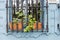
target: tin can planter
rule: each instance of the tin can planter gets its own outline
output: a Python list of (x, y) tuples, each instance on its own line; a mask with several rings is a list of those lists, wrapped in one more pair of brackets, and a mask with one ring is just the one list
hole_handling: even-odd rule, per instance
[(18, 31), (22, 30), (22, 22), (18, 22)]
[[(38, 22), (38, 30), (41, 30), (42, 28), (42, 23)], [(37, 30), (37, 24), (35, 22), (34, 25), (33, 29), (36, 30)]]

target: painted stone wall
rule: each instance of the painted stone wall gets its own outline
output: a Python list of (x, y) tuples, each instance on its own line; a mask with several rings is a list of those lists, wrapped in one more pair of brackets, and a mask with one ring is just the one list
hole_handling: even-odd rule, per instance
[[(52, 39), (52, 40), (59, 40), (60, 38), (59, 38), (60, 36), (57, 36), (53, 34), (52, 35), (48, 35), (48, 36), (42, 35), (42, 36), (40, 36), (38, 38), (20, 38), (18, 37), (20, 34), (17, 37), (13, 36), (17, 34), (15, 32), (14, 35), (9, 35), (8, 37), (7, 35), (4, 34), (6, 33), (6, 9), (5, 6), (6, 6), (6, 0), (0, 0), (0, 38), (1, 40), (13, 40), (14, 39), (14, 40), (39, 40), (40, 39), (40, 40), (51, 40)], [(59, 9), (57, 8), (57, 4), (49, 4), (48, 12), (49, 14), (48, 14), (49, 16), (48, 16), (49, 20), (48, 20), (49, 21), (49, 33), (54, 33), (54, 32), (57, 32), (57, 25), (59, 23), (60, 24), (60, 18), (59, 17), (60, 17), (60, 8)], [(44, 7), (44, 26), (46, 28), (46, 7)], [(46, 6), (46, 0), (44, 0), (44, 6)], [(10, 9), (10, 12), (9, 12), (10, 14), (9, 15), (11, 15), (11, 9)], [(41, 33), (37, 33), (33, 35), (36, 35)], [(11, 18), (10, 18), (11, 19)], [(13, 34), (13, 33), (12, 34)], [(22, 33), (21, 33), (22, 34)], [(30, 34), (31, 35), (31, 34)]]
[[(0, 32), (7, 32), (6, 31), (6, 7), (5, 9), (6, 5), (5, 7), (6, 3), (6, 0), (0, 0), (0, 29), (1, 27)], [(5, 30), (3, 30), (3, 29), (4, 29)], [(2, 31), (1, 31), (1, 30), (2, 30)]]
[[(60, 9), (57, 8), (57, 4), (49, 4), (49, 8), (48, 8), (49, 11), (48, 12), (49, 14), (48, 14), (49, 15), (48, 18), (49, 18), (49, 31), (51, 33), (51, 32), (54, 33), (57, 30), (57, 24), (60, 23), (59, 19), (60, 20), (59, 18), (60, 16), (59, 16), (60, 14), (59, 13), (60, 13), (60, 11), (59, 11)], [(6, 0), (0, 0), (0, 26), (3, 27), (3, 28), (0, 29), (3, 30), (3, 32), (6, 32), (6, 8), (5, 8), (5, 5), (6, 5)], [(46, 28), (46, 7), (44, 7), (44, 26)], [(46, 6), (46, 0), (44, 0), (44, 6)], [(11, 15), (11, 13), (12, 12), (11, 9), (9, 9), (11, 11), (9, 12), (10, 14), (9, 15)], [(5, 29), (3, 30), (3, 28)], [(12, 19), (10, 18), (10, 19)], [(10, 4), (11, 5), (11, 4)], [(2, 32), (2, 31), (1, 31)]]

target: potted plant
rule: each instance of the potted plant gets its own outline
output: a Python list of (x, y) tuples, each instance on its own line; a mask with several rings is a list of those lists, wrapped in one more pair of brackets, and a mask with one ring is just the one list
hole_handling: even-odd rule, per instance
[[(42, 14), (42, 10), (40, 10), (40, 7), (39, 7), (38, 8), (38, 12), (37, 10), (38, 14), (37, 13), (38, 17), (38, 24), (37, 24), (37, 20), (36, 22), (37, 18), (35, 17), (37, 17), (36, 14), (36, 8), (32, 10), (34, 10), (34, 14), (33, 12), (34, 16), (33, 14), (34, 17), (36, 20), (34, 21), (36, 21), (33, 25), (33, 29), (35, 30), (39, 29), (37, 30), (41, 30), (42, 28), (42, 23), (40, 22), (40, 18)], [(38, 6), (41, 6), (40, 5), (40, 3), (39, 1)], [(36, 6), (36, 4), (32, 4), (34, 5), (35, 8)], [(30, 9), (30, 15), (31, 13), (32, 14), (31, 11)], [(37, 25), (39, 26), (37, 28)], [(32, 15), (31, 15), (31, 16), (32, 16)]]
[[(40, 22), (36, 23), (35, 21), (34, 26), (34, 30), (38, 30), (36, 29), (41, 30), (42, 28), (42, 23)], [(38, 29), (37, 27), (38, 24)]]
[(13, 21), (9, 23), (10, 30), (17, 30), (17, 22), (18, 22), (17, 18), (13, 18)]
[(29, 14), (28, 18), (29, 22), (28, 20), (28, 26), (26, 26), (26, 29), (25, 27), (24, 32), (29, 32), (33, 30), (33, 24), (36, 22), (34, 17), (33, 19), (31, 14), (30, 16)]
[[(22, 30), (22, 20), (24, 16), (24, 14), (23, 14), (22, 10), (21, 10), (15, 13), (15, 16), (14, 16), (15, 18), (13, 18), (13, 25), (12, 22), (9, 23), (9, 26), (10, 26), (10, 30), (12, 30), (12, 26), (13, 26), (13, 30), (17, 30), (18, 27), (18, 31)], [(16, 17), (15, 16), (16, 16)]]
[[(36, 30), (37, 28), (37, 22), (35, 18), (32, 18), (32, 15), (29, 15), (29, 24), (30, 22), (33, 26), (33, 29)], [(42, 23), (40, 22), (38, 22), (38, 30), (41, 30), (42, 28)]]
[[(28, 26), (24, 29), (24, 32), (30, 32), (32, 30), (37, 30), (37, 26), (36, 22), (37, 22), (35, 18), (33, 18), (31, 14), (30, 14), (28, 18), (29, 18)], [(41, 30), (42, 29), (42, 25), (39, 21), (38, 23), (38, 30)]]
[(24, 16), (23, 11), (21, 10), (17, 12), (16, 13), (18, 20), (18, 31), (22, 30), (22, 20)]

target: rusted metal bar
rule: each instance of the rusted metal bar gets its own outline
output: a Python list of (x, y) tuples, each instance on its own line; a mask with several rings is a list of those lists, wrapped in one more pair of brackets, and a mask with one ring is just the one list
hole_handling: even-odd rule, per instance
[[(21, 8), (23, 12), (23, 0), (21, 0), (22, 4), (21, 2)], [(23, 17), (22, 20), (22, 33), (24, 29), (23, 24)]]
[[(37, 18), (36, 28), (37, 26), (37, 32), (38, 30), (38, 8), (36, 8), (36, 18), (37, 16), (36, 20)], [(36, 7), (38, 7), (38, 0), (36, 0)]]
[(40, 9), (42, 12), (42, 22), (41, 20), (42, 26), (42, 32), (44, 32), (44, 0), (40, 0)]
[(8, 7), (7, 9), (8, 5), (8, 0), (6, 0), (6, 21), (7, 19), (6, 27), (6, 31), (8, 34)]
[(29, 15), (30, 13), (30, 0), (29, 1), (29, 10), (28, 8), (29, 11)]
[[(33, 8), (34, 4), (33, 6), (33, 0), (31, 0), (32, 4), (31, 2), (32, 8), (31, 6), (32, 12), (32, 17), (34, 17), (34, 13)], [(32, 31), (33, 33), (33, 28)]]
[[(40, 6), (36, 7), (35, 6), (32, 7), (32, 6), (29, 6), (29, 7), (34, 9), (34, 8), (38, 8), (39, 7), (40, 8)], [(11, 6), (8, 6), (8, 8), (11, 8)], [(17, 7), (17, 8), (21, 7), (21, 6)], [(26, 6), (22, 6), (26, 8)], [(30, 4), (30, 3), (29, 3)], [(45, 7), (45, 6), (44, 6)], [(16, 8), (16, 7), (15, 7)]]
[(15, 0), (14, 1), (14, 6), (13, 4), (14, 8), (14, 16), (15, 14)]
[(47, 21), (46, 30), (48, 33), (48, 0), (46, 0), (46, 7), (47, 17)]
[(16, 0), (16, 5), (17, 3), (16, 7), (17, 5), (17, 11), (19, 11), (19, 0)]
[[(19, 11), (19, 0), (16, 0), (16, 5), (17, 9), (15, 10)], [(17, 34), (18, 32), (18, 23), (17, 25)]]
[(21, 0), (21, 9), (23, 9), (23, 0)]
[(13, 0), (12, 1), (12, 33), (13, 31), (13, 16), (14, 10), (13, 7), (14, 9), (13, 4)]
[[(26, 0), (26, 6), (27, 18), (27, 26), (28, 24), (28, 14), (29, 16), (28, 11), (28, 0)], [(29, 9), (29, 11), (30, 11), (30, 10)]]
[(34, 17), (34, 13), (33, 8), (34, 7), (33, 0), (30, 1), (32, 1), (31, 5), (32, 3), (32, 17)]

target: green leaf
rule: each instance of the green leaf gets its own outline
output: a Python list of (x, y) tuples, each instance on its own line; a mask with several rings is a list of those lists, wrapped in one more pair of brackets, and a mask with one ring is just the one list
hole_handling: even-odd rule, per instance
[(27, 32), (26, 28), (25, 30), (24, 28), (24, 32)]
[(19, 12), (16, 12), (16, 14), (19, 14)]

